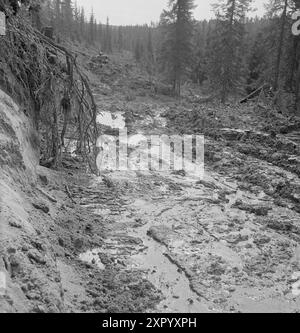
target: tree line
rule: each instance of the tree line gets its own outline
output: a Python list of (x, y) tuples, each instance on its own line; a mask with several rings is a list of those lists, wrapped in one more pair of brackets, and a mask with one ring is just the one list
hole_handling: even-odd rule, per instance
[(292, 35), (292, 16), (300, 7), (300, 0), (269, 0), (266, 6), (266, 15), (262, 18), (248, 18), (251, 8), (252, 0), (220, 0), (213, 7), (215, 15), (215, 19), (209, 21), (197, 22), (193, 17), (194, 0), (170, 0), (169, 10), (164, 11), (161, 17), (159, 29), (163, 32), (163, 41), (160, 53), (163, 66), (173, 82), (175, 94), (180, 94), (179, 86), (184, 77), (200, 85), (206, 82), (210, 85), (212, 91), (216, 92), (224, 104), (232, 95), (249, 94), (264, 86), (268, 87), (274, 96), (281, 91), (294, 95), (293, 106), (300, 113), (300, 36)]
[(300, 113), (300, 37), (292, 34), (292, 16), (295, 11), (300, 10), (300, 0), (269, 0), (266, 4), (266, 15), (262, 18), (248, 18), (251, 11), (252, 0), (218, 0), (213, 7), (215, 18), (210, 20), (198, 21), (192, 16), (195, 6), (194, 0), (170, 0), (168, 7), (162, 13), (158, 24), (138, 26), (115, 26), (110, 24), (109, 17), (105, 23), (97, 22), (93, 9), (87, 16), (84, 8), (77, 7), (77, 2), (70, 0), (43, 0), (41, 14), (43, 24), (54, 27), (56, 36), (60, 38), (67, 38), (79, 43), (94, 44), (106, 53), (130, 51), (151, 76), (159, 75), (162, 80), (171, 85), (175, 95), (180, 96), (182, 83), (190, 81), (200, 86), (209, 86), (210, 90), (225, 104), (230, 98), (242, 95), (251, 94), (261, 87), (267, 87), (275, 97), (278, 92), (284, 92), (293, 96), (293, 107)]

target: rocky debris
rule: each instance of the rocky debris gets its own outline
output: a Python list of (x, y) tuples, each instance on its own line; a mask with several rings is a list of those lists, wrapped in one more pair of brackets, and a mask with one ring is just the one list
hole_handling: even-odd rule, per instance
[[(295, 143), (287, 139), (287, 138), (274, 136), (273, 134), (266, 133), (250, 130), (235, 129), (229, 128), (220, 129), (215, 136), (215, 138), (221, 137), (229, 141), (236, 141), (251, 142), (252, 146), (254, 142), (259, 144), (259, 147), (263, 148), (267, 147), (275, 149), (279, 152), (281, 150), (292, 154), (298, 151), (299, 149)], [(256, 145), (256, 152), (260, 151)]]
[(43, 265), (45, 265), (47, 261), (46, 260), (44, 256), (38, 251), (35, 249), (30, 249), (27, 254), (28, 258), (35, 262), (36, 263)]
[(226, 241), (230, 244), (237, 244), (243, 242), (247, 242), (249, 240), (249, 236), (247, 235), (243, 235), (239, 233), (231, 233), (233, 234), (229, 234), (226, 238)]
[(42, 305), (38, 305), (34, 307), (33, 310), (34, 313), (41, 313), (39, 314), (45, 313), (47, 312), (45, 308), (45, 307), (42, 306)]
[(285, 207), (285, 208), (289, 206), (288, 202), (285, 200), (279, 197), (275, 199), (274, 200), (274, 204), (280, 207)]
[(299, 182), (293, 182), (286, 180), (282, 180), (276, 184), (276, 189), (275, 187), (274, 193), (278, 196), (285, 198), (286, 198), (297, 204), (299, 204), (300, 202), (300, 186)]
[(81, 250), (83, 248), (84, 244), (84, 240), (82, 238), (79, 238), (75, 239), (74, 243), (74, 247), (78, 250)]
[(22, 269), (21, 261), (22, 263), (21, 257), (15, 253), (9, 256), (9, 271), (12, 278), (16, 277), (21, 271)]
[(179, 171), (175, 170), (177, 171), (172, 171), (172, 174), (178, 176), (185, 177), (186, 175), (186, 171), (184, 170), (177, 170)]
[(41, 252), (46, 252), (47, 250), (46, 246), (45, 246), (44, 242), (43, 242), (38, 239), (34, 240), (32, 240), (31, 243), (32, 246), (36, 249)]
[(63, 239), (60, 237), (59, 236), (58, 241), (59, 246), (64, 247), (65, 243)]
[(11, 167), (12, 168), (17, 168), (22, 171), (26, 171), (26, 167), (24, 163), (23, 157), (20, 151), (20, 146), (19, 142), (17, 143), (12, 142), (6, 143), (4, 143), (0, 142), (0, 167), (7, 166)]
[(283, 126), (283, 125), (279, 127), (279, 133), (283, 134), (287, 134), (300, 129), (300, 123), (299, 118), (293, 121), (294, 122), (289, 121), (289, 124)]
[(48, 214), (50, 210), (48, 206), (44, 203), (42, 202), (36, 202), (32, 203), (33, 207), (44, 212), (46, 214)]
[(92, 233), (93, 232), (93, 228), (92, 224), (87, 224), (85, 228), (85, 231), (88, 233)]
[(39, 178), (41, 182), (44, 186), (47, 186), (49, 183), (47, 176), (39, 174)]
[(14, 219), (10, 219), (9, 221), (9, 225), (14, 228), (19, 229), (23, 228), (22, 227), (22, 224), (16, 220)]
[(156, 241), (162, 244), (167, 245), (168, 236), (169, 237), (170, 237), (172, 233), (172, 230), (165, 226), (160, 226), (156, 227), (152, 227), (147, 233), (148, 236), (152, 238)]
[(223, 275), (226, 271), (226, 268), (219, 262), (213, 262), (207, 269), (207, 273), (211, 275), (219, 276)]
[(271, 238), (270, 237), (266, 235), (256, 234), (254, 237), (253, 243), (257, 245), (259, 247), (267, 244), (271, 242)]
[(292, 221), (288, 220), (281, 220), (280, 218), (276, 219), (277, 218), (271, 218), (273, 219), (268, 219), (265, 226), (276, 231), (288, 232), (299, 233), (300, 235), (300, 229), (293, 224)]
[(244, 211), (254, 214), (258, 216), (267, 216), (270, 210), (271, 212), (272, 208), (272, 207), (260, 205), (259, 204), (253, 205), (247, 204), (239, 200), (240, 201), (236, 201), (235, 204), (232, 205), (232, 208), (237, 208)]
[(88, 64), (89, 69), (93, 71), (94, 70), (102, 69), (103, 66), (108, 64), (109, 62), (109, 57), (101, 52), (98, 52), (100, 53), (96, 56), (93, 56)]
[(231, 141), (235, 141), (242, 140), (248, 132), (244, 130), (239, 129), (235, 129), (225, 128), (224, 129), (220, 129), (219, 134), (221, 136), (226, 139)]
[(79, 170), (81, 166), (80, 160), (76, 157), (70, 156), (70, 154), (64, 154), (62, 160), (62, 164), (65, 169), (74, 170)]
[(204, 180), (200, 180), (196, 182), (196, 185), (203, 185), (205, 187), (209, 188), (213, 190), (219, 189), (221, 188), (214, 183), (215, 182)]
[(107, 176), (103, 175), (102, 178), (104, 184), (109, 188), (114, 188), (115, 185), (113, 181)]

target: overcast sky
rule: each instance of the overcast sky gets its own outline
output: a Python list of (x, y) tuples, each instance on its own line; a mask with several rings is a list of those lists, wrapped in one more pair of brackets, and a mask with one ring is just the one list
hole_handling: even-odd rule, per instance
[[(87, 16), (91, 13), (92, 7), (93, 9), (97, 20), (103, 23), (106, 21), (106, 17), (109, 17), (112, 25), (129, 25), (142, 24), (154, 22), (158, 22), (161, 13), (163, 9), (167, 8), (168, 0), (77, 0), (78, 6), (84, 6)], [(196, 19), (208, 19), (214, 15), (211, 11), (211, 4), (216, 2), (216, 0), (195, 0), (195, 4), (197, 5), (194, 15)], [(267, 0), (254, 0), (254, 7), (259, 8), (253, 15), (263, 15), (264, 11), (264, 4)]]

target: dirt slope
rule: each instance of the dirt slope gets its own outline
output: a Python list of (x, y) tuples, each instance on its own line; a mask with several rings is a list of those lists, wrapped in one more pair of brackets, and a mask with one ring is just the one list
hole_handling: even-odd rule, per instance
[(56, 264), (50, 250), (50, 243), (43, 240), (43, 232), (46, 227), (50, 217), (35, 209), (32, 204), (37, 204), (41, 198), (41, 194), (37, 190), (38, 183), (37, 170), (39, 156), (37, 151), (38, 139), (28, 120), (16, 104), (4, 93), (0, 91), (0, 142), (1, 146), (0, 161), (0, 234), (1, 239), (0, 246), (1, 255), (0, 264), (1, 272), (5, 274), (7, 289), (5, 295), (1, 295), (0, 311), (24, 312), (32, 308), (30, 299), (34, 298), (33, 291), (31, 297), (27, 297), (30, 290), (39, 289), (44, 289), (53, 301), (52, 310), (58, 310), (60, 305), (60, 289), (52, 279), (47, 277), (46, 272), (36, 265), (38, 261), (42, 262), (47, 261), (50, 271), (55, 270)]
[(0, 299), (0, 312), (130, 312), (143, 311), (154, 306), (161, 296), (148, 281), (143, 279), (141, 272), (128, 270), (123, 267), (116, 267), (115, 262), (105, 256), (106, 267), (105, 271), (99, 271), (97, 267), (80, 260), (80, 255), (87, 249), (102, 244), (106, 230), (109, 226), (108, 222), (85, 206), (84, 202), (90, 197), (102, 197), (102, 206), (121, 206), (117, 194), (100, 180), (80, 173), (75, 166), (73, 171), (52, 171), (38, 166), (38, 139), (29, 122), (15, 103), (4, 93), (0, 92), (0, 251), (1, 290)]

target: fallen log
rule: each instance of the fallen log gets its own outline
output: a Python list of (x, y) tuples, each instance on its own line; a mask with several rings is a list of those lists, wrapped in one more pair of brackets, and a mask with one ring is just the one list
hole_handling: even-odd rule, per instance
[(241, 100), (240, 101), (239, 103), (241, 104), (246, 103), (251, 99), (252, 99), (260, 94), (262, 90), (268, 86), (269, 85), (265, 84), (263, 85), (247, 96)]

